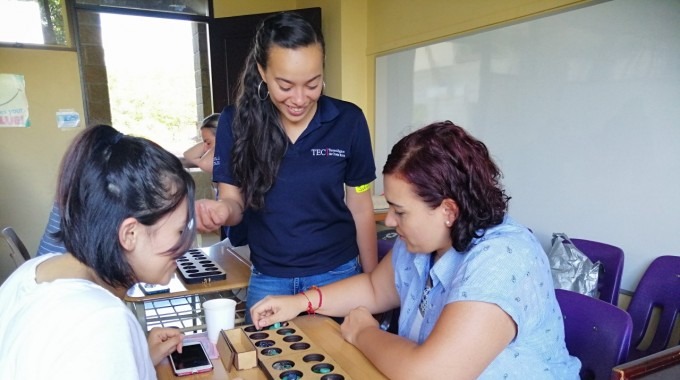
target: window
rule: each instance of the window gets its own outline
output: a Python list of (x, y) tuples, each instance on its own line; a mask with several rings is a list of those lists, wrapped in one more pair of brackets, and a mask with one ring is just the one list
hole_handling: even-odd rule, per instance
[(66, 13), (64, 4), (64, 0), (0, 0), (0, 15), (11, 15), (11, 17), (3, 17), (0, 23), (0, 43), (9, 44), (16, 46), (33, 45), (70, 46), (70, 39), (64, 22)]
[(121, 9), (130, 12), (140, 11), (145, 12), (155, 12), (162, 13), (168, 16), (174, 15), (179, 16), (196, 16), (200, 18), (209, 16), (209, 4), (208, 0), (108, 0), (75, 0), (76, 6), (80, 8), (99, 9)]
[(197, 116), (197, 90), (195, 74), (192, 23), (189, 21), (100, 13), (102, 39), (107, 77), (112, 125), (122, 132), (147, 138), (154, 141), (170, 151), (178, 155), (196, 143), (197, 132), (196, 123), (202, 117)]
[(85, 105), (85, 119), (87, 124), (110, 124), (124, 133), (149, 138), (175, 154), (179, 155), (195, 143), (198, 136), (197, 123), (212, 112), (206, 24), (208, 20), (201, 4), (208, 5), (206, 0), (158, 0), (150, 1), (128, 0), (65, 0), (73, 5), (75, 38), (79, 55)]

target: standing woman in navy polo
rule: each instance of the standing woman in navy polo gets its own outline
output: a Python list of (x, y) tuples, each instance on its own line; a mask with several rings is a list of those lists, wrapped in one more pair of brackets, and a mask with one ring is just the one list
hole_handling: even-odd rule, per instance
[(294, 12), (283, 12), (265, 19), (258, 29), (252, 49), (246, 61), (235, 106), (226, 108), (219, 119), (212, 180), (219, 183), (219, 199), (197, 201), (198, 230), (209, 231), (224, 225), (235, 225), (245, 218), (248, 225), (248, 242), (253, 265), (247, 300), (247, 308), (269, 294), (295, 294), (316, 285), (328, 284), (360, 272), (371, 272), (377, 264), (377, 244), (370, 185), (376, 177), (369, 131), (363, 111), (354, 104), (322, 95), (325, 84), (323, 75), (325, 48), (322, 34)]

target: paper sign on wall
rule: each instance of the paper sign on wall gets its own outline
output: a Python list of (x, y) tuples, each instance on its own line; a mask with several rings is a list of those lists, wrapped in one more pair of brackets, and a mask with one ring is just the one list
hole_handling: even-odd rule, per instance
[(28, 104), (25, 89), (25, 83), (24, 76), (19, 74), (6, 74), (0, 73), (0, 127), (26, 127), (30, 126)]
[(78, 113), (71, 109), (61, 109), (56, 113), (57, 123), (57, 127), (61, 129), (66, 128), (74, 128), (78, 127), (80, 121), (80, 117)]

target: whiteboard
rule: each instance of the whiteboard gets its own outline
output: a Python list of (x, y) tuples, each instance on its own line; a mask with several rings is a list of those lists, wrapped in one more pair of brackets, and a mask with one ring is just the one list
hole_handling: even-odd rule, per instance
[[(655, 257), (664, 254), (680, 254), (680, 0), (613, 0), (492, 30), (378, 57), (376, 63), (376, 167), (381, 171), (390, 148), (401, 136), (432, 121), (449, 120), (465, 128), (486, 144), (503, 172), (505, 188), (511, 197), (510, 214), (535, 232), (547, 251), (552, 232), (563, 232), (572, 237), (601, 241), (621, 247), (625, 254), (622, 288), (633, 292), (643, 271)], [(382, 183), (379, 179), (375, 185), (377, 194), (382, 193)]]

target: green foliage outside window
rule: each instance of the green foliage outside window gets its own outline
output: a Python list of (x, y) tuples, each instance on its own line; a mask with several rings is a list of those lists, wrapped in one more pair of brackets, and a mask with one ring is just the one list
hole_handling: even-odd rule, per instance
[(41, 12), (43, 29), (45, 37), (45, 44), (64, 45), (68, 45), (68, 41), (64, 19), (65, 8), (62, 0), (41, 0), (41, 3), (47, 3), (47, 7), (45, 9), (45, 5), (41, 6)]
[(0, 0), (0, 12), (3, 16), (4, 27), (0, 33), (0, 43), (8, 43), (18, 47), (35, 45), (60, 46), (70, 46), (70, 40), (66, 25), (66, 11), (65, 0)]

